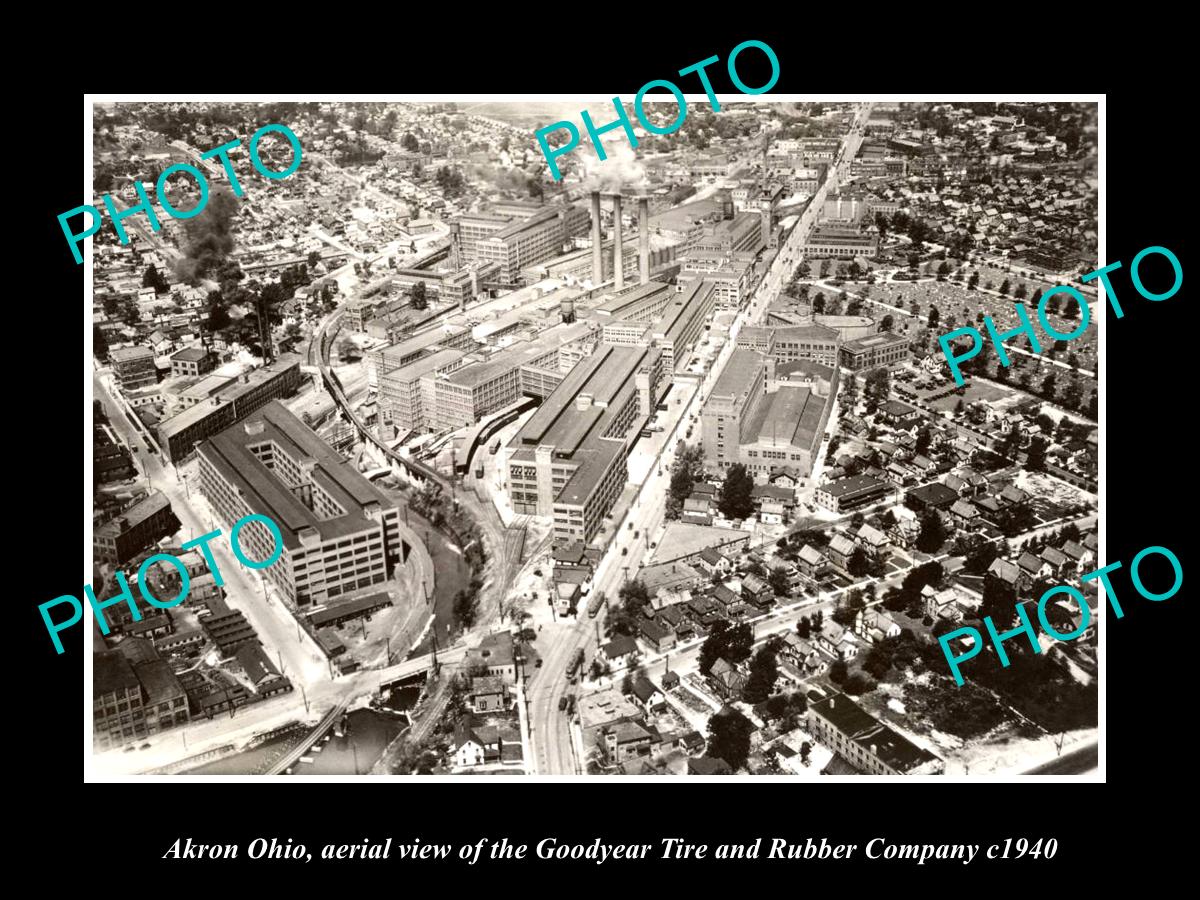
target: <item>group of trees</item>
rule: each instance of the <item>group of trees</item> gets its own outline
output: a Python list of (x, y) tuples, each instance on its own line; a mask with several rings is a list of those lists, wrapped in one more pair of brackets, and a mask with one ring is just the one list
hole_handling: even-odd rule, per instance
[(743, 464), (738, 463), (730, 467), (720, 490), (718, 501), (718, 509), (725, 517), (733, 519), (746, 519), (754, 513), (753, 495), (754, 481)]
[(619, 590), (618, 603), (611, 608), (607, 620), (609, 633), (635, 636), (638, 632), (638, 622), (643, 616), (642, 608), (650, 601), (649, 593), (643, 582), (638, 579), (634, 579), (623, 584)]
[(781, 645), (779, 638), (775, 637), (767, 641), (754, 655), (751, 661), (749, 676), (743, 689), (742, 698), (745, 702), (753, 705), (766, 701), (773, 691), (778, 675), (777, 654)]
[(463, 195), (466, 190), (465, 180), (460, 170), (456, 167), (442, 166), (437, 169), (435, 175), (435, 182), (448, 200)]
[(725, 620), (721, 620), (714, 623), (711, 631), (701, 647), (699, 655), (699, 671), (706, 676), (717, 659), (722, 659), (731, 664), (739, 663), (750, 656), (753, 644), (753, 629), (748, 623), (732, 624)]
[(703, 448), (699, 445), (684, 448), (678, 454), (672, 469), (672, 474), (667, 496), (666, 515), (667, 519), (678, 519), (683, 503), (692, 492), (695, 484), (703, 475)]
[(732, 706), (725, 706), (717, 713), (710, 717), (708, 724), (709, 738), (707, 748), (708, 755), (723, 760), (735, 771), (744, 766), (749, 756), (751, 736), (754, 730), (753, 724), (740, 712)]

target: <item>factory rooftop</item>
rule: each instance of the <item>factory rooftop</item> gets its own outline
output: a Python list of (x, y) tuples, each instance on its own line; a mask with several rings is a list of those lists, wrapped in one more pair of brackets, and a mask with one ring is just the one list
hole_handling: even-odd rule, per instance
[(782, 387), (766, 397), (767, 402), (759, 403), (745, 427), (745, 433), (750, 439), (748, 443), (756, 442), (769, 445), (784, 446), (812, 447), (818, 432), (822, 415), (827, 399), (817, 395), (806, 387)]
[[(273, 401), (253, 415), (201, 444), (199, 452), (238, 492), (253, 512), (267, 515), (279, 525), (286, 548), (300, 547), (300, 532), (313, 529), (324, 540), (341, 538), (377, 525), (366, 516), (371, 507), (389, 508), (395, 505), (355, 469), (352, 463), (334, 451), (278, 401)], [(291, 486), (259, 459), (253, 448), (265, 444), (274, 444), (274, 454), (286, 454), (302, 471), (311, 467), (310, 479), (313, 486), (324, 491), (328, 498), (345, 512), (333, 518), (319, 516), (294, 494)]]
[(532, 461), (538, 446), (553, 446), (554, 458), (579, 465), (555, 499), (562, 503), (582, 504), (617, 454), (623, 452), (625, 431), (606, 437), (614, 419), (636, 389), (635, 375), (641, 369), (652, 365), (659, 351), (651, 348), (601, 344), (594, 353), (576, 365), (517, 434), (510, 446), (515, 448), (510, 458), (515, 461)]
[(740, 398), (748, 392), (756, 379), (764, 359), (763, 355), (753, 350), (737, 349), (731, 353), (726, 365), (711, 392), (710, 397), (733, 398)]
[[(215, 402), (201, 402), (185, 409), (176, 415), (161, 422), (159, 426), (159, 435), (164, 442), (174, 435), (202, 420), (212, 413), (213, 406), (232, 402), (243, 395), (258, 389), (263, 382), (272, 380), (293, 367), (299, 367), (302, 357), (297, 354), (281, 354), (277, 359), (240, 377), (220, 389), (214, 398)], [(187, 392), (191, 396), (200, 385), (196, 385)]]

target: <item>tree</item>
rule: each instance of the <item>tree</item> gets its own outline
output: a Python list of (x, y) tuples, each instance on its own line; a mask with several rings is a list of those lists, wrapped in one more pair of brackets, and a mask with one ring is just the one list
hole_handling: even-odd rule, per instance
[(1052, 400), (1055, 398), (1056, 376), (1054, 372), (1050, 372), (1043, 381), (1041, 387), (1041, 395), (1046, 398)]
[(169, 292), (169, 284), (162, 274), (158, 270), (155, 266), (151, 265), (146, 268), (141, 286), (154, 288), (157, 295)]
[(862, 591), (858, 589), (851, 589), (840, 597), (832, 616), (835, 622), (845, 627), (852, 627), (858, 615), (865, 607), (865, 602)]
[(845, 682), (848, 675), (848, 671), (847, 666), (844, 660), (839, 659), (834, 661), (830, 667), (828, 672), (830, 680), (839, 685)]
[(950, 273), (951, 269), (949, 265), (946, 261), (942, 261), (936, 271), (938, 281), (945, 281), (947, 275)]
[(1008, 278), (1005, 278), (1001, 284), (999, 290), (1000, 296), (1007, 296), (1009, 292), (1010, 288), (1010, 282)]
[(103, 330), (98, 324), (93, 324), (93, 354), (98, 360), (103, 360), (107, 357), (108, 349), (108, 343)]
[(737, 770), (744, 766), (749, 755), (751, 735), (754, 729), (752, 723), (741, 713), (733, 707), (726, 706), (710, 718), (708, 724), (709, 740), (707, 749), (708, 755), (724, 760), (732, 769)]
[(940, 318), (940, 310), (935, 306), (930, 305), (928, 316), (928, 326), (931, 330), (937, 328)]
[(973, 575), (981, 575), (986, 572), (998, 555), (998, 549), (993, 541), (985, 541), (967, 553), (964, 560), (964, 571)]
[(649, 602), (649, 593), (643, 582), (639, 578), (623, 583), (618, 593), (618, 603), (611, 611), (608, 622), (610, 632), (634, 636), (638, 631), (638, 622), (643, 616), (642, 608)]
[(920, 429), (917, 435), (915, 445), (915, 453), (919, 455), (924, 455), (929, 451), (932, 441), (932, 434), (930, 428), (927, 427)]
[(994, 576), (989, 576), (985, 579), (979, 615), (991, 617), (994, 624), (1000, 628), (1007, 628), (1016, 618), (1015, 607), (1017, 598), (1014, 588), (1009, 584)]
[(862, 547), (856, 547), (849, 559), (847, 565), (847, 570), (853, 576), (858, 577), (868, 574), (870, 567), (870, 561)]
[(743, 690), (742, 698), (746, 703), (755, 704), (766, 701), (773, 691), (778, 675), (775, 647), (768, 641), (754, 656), (751, 663), (749, 676)]
[(1027, 454), (1026, 468), (1031, 471), (1042, 471), (1045, 467), (1045, 455), (1046, 443), (1044, 439), (1039, 436), (1034, 436), (1031, 441)]
[(973, 291), (977, 289), (980, 281), (980, 276), (978, 271), (974, 271), (968, 280), (967, 284), (967, 288)]
[(698, 667), (701, 674), (707, 675), (717, 659), (721, 658), (727, 644), (725, 636), (731, 626), (727, 620), (718, 620), (713, 625), (700, 650), (698, 657)]
[(422, 281), (417, 281), (413, 286), (411, 290), (411, 302), (414, 309), (419, 310), (427, 309), (428, 303), (426, 296), (426, 284)]
[(933, 553), (940, 549), (946, 538), (946, 531), (940, 516), (937, 511), (932, 509), (926, 511), (921, 519), (920, 531), (916, 543), (916, 548), (922, 552)]
[(464, 589), (458, 591), (454, 599), (452, 612), (455, 621), (461, 628), (466, 629), (472, 627), (478, 616), (478, 596), (475, 592)]
[(831, 260), (827, 258), (821, 261), (819, 268), (819, 276), (822, 280), (828, 277), (831, 266)]
[(309, 252), (306, 258), (307, 265), (311, 269), (315, 268), (321, 261), (320, 251), (314, 250)]
[(891, 331), (894, 323), (894, 318), (891, 314), (887, 314), (881, 319), (879, 330), (884, 332)]
[(1014, 298), (1019, 299), (1025, 299), (1027, 296), (1027, 289), (1025, 283), (1020, 283), (1014, 293)]
[(744, 519), (752, 515), (754, 507), (752, 495), (754, 483), (745, 466), (741, 463), (730, 466), (720, 492), (718, 507), (723, 516), (733, 519)]
[(825, 307), (826, 303), (824, 293), (819, 292), (813, 297), (812, 304), (812, 310), (814, 314), (823, 314), (825, 311)]
[(790, 590), (790, 583), (784, 568), (778, 567), (771, 570), (767, 580), (769, 585), (777, 597), (784, 597), (788, 595)]
[(411, 132), (407, 132), (401, 140), (401, 144), (404, 149), (409, 152), (417, 152), (419, 149), (419, 144), (417, 139)]
[(809, 637), (812, 629), (811, 622), (808, 616), (803, 616), (797, 623), (797, 630), (800, 637), (805, 638)]

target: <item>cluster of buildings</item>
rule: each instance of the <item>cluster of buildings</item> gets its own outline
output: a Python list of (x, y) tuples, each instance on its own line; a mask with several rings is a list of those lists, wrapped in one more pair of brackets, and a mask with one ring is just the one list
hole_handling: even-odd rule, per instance
[[(105, 637), (95, 628), (93, 662), (93, 737), (96, 751), (126, 747), (157, 733), (201, 717), (208, 717), (294, 689), (263, 650), (256, 632), (241, 612), (230, 608), (198, 548), (176, 554), (189, 573), (189, 601), (182, 606), (152, 611), (136, 622), (126, 606), (113, 607), (106, 614), (111, 631)], [(179, 592), (179, 575), (173, 569), (166, 575), (151, 569), (147, 576), (156, 582), (154, 592), (160, 597)]]

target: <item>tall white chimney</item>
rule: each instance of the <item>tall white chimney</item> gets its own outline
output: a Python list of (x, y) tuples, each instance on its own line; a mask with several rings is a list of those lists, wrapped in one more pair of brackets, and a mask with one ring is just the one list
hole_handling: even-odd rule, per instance
[(614, 248), (613, 252), (614, 268), (614, 289), (620, 291), (624, 285), (622, 250), (623, 239), (622, 230), (622, 198), (620, 194), (613, 194), (613, 218)]

